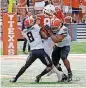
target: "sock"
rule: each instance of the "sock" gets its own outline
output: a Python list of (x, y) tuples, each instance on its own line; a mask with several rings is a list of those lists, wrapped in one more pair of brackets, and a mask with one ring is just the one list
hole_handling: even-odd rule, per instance
[(15, 78), (17, 80), (26, 70), (25, 66), (23, 66), (18, 73)]
[(52, 70), (55, 72), (55, 73), (59, 75), (61, 72), (62, 74), (62, 72), (58, 70), (54, 65)]
[(40, 75), (41, 77), (49, 72), (49, 71), (46, 70), (48, 69), (44, 69), (44, 70)]
[(69, 69), (71, 68), (67, 69), (68, 73), (72, 73), (71, 69)]
[(59, 71), (54, 65), (52, 70), (57, 74), (59, 82), (60, 81), (61, 81), (63, 73), (64, 72)]

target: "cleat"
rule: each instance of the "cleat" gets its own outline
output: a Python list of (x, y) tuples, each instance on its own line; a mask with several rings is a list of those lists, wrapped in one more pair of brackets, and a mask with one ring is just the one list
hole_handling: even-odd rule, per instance
[(68, 82), (72, 81), (72, 73), (68, 73)]
[(39, 82), (41, 78), (41, 76), (39, 74), (37, 77), (36, 75), (36, 79), (35, 82), (38, 83), (39, 83)]
[(14, 78), (11, 80), (9, 81), (11, 82), (16, 82), (18, 80)]
[(57, 70), (62, 71), (62, 68), (60, 66), (56, 68), (59, 69)]
[(61, 79), (61, 76), (60, 79), (59, 78), (58, 82), (66, 82), (67, 80), (67, 75), (65, 74), (63, 74)]
[(23, 52), (25, 54), (29, 54), (24, 51)]
[(58, 82), (61, 82), (64, 75), (62, 71), (61, 73), (57, 75), (58, 77)]
[(63, 74), (61, 82), (63, 82), (67, 81), (68, 78), (66, 74)]

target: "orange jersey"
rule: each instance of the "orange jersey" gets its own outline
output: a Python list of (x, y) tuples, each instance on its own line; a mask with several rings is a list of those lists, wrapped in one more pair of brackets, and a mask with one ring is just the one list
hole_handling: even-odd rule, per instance
[(58, 18), (59, 19), (63, 22), (64, 22), (64, 16), (61, 10), (59, 9), (57, 9), (53, 16), (47, 16), (43, 14), (40, 14), (36, 16), (40, 17), (40, 23), (41, 27), (42, 27), (47, 24), (48, 25), (50, 26), (51, 24), (51, 20)]
[(40, 18), (40, 26), (43, 27), (44, 25), (44, 21), (45, 15), (44, 14), (40, 14), (36, 16)]
[(64, 17), (62, 11), (58, 10), (53, 16), (47, 16), (43, 14), (38, 15), (36, 16), (40, 17), (40, 25), (43, 29), (44, 25), (52, 26), (51, 25), (53, 20), (57, 18), (64, 22)]
[(86, 6), (86, 0), (81, 0), (82, 4), (82, 5)]
[(51, 19), (54, 17), (47, 16), (43, 14), (41, 14), (36, 16), (40, 17), (40, 25), (43, 29), (44, 27), (44, 25), (46, 25), (50, 26), (51, 24)]
[(80, 0), (72, 0), (72, 7), (75, 8), (79, 8), (80, 2)]
[(46, 31), (44, 27), (46, 25), (50, 26), (51, 24), (51, 20), (48, 16), (47, 18), (46, 15), (42, 14), (37, 15), (38, 18), (40, 18), (40, 25), (42, 29), (42, 31), (46, 33), (48, 35), (47, 29)]
[(70, 0), (63, 0), (63, 5), (70, 6), (71, 4)]

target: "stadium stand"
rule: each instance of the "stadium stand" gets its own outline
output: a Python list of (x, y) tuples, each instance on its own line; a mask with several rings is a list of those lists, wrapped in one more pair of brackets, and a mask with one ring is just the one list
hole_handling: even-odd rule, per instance
[(85, 40), (86, 42), (86, 24), (78, 24), (77, 27), (77, 40)]

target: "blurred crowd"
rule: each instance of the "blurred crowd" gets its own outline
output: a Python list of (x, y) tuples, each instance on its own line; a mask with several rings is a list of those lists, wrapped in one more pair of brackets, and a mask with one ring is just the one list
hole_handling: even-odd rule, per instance
[[(57, 11), (59, 9), (63, 12), (64, 18), (68, 18), (70, 20), (71, 18), (71, 23), (86, 23), (86, 0), (1, 0), (1, 7), (2, 13), (5, 12), (11, 13), (15, 12), (14, 13), (16, 12), (18, 17), (18, 22), (19, 22), (23, 23), (21, 22), (23, 21), (26, 16), (27, 18), (27, 16), (31, 18), (32, 16), (33, 14), (33, 16), (39, 14), (43, 12), (44, 11), (42, 11), (45, 6), (49, 4), (53, 4), (55, 7)], [(23, 50), (24, 53), (26, 53), (25, 50), (26, 52), (26, 47), (27, 41), (28, 40), (24, 39)], [(30, 49), (29, 44), (28, 46), (28, 52)], [(24, 28), (25, 27), (22, 27), (22, 31)], [(68, 22), (70, 22), (69, 20)]]
[(82, 23), (86, 22), (86, 0), (2, 0), (1, 2), (2, 6), (1, 4), (2, 7), (0, 8), (4, 8), (3, 4), (5, 3), (3, 2), (7, 3), (8, 14), (10, 12), (17, 12), (18, 15), (21, 15), (21, 19), (22, 19), (26, 16), (27, 12), (32, 10), (33, 12), (31, 13), (36, 14), (41, 13), (41, 12), (44, 7), (45, 5), (46, 7), (46, 5), (51, 3), (52, 4), (57, 8), (61, 9), (62, 10), (65, 17), (67, 16), (71, 16), (73, 19), (74, 24), (76, 22), (77, 23), (84, 22)]

